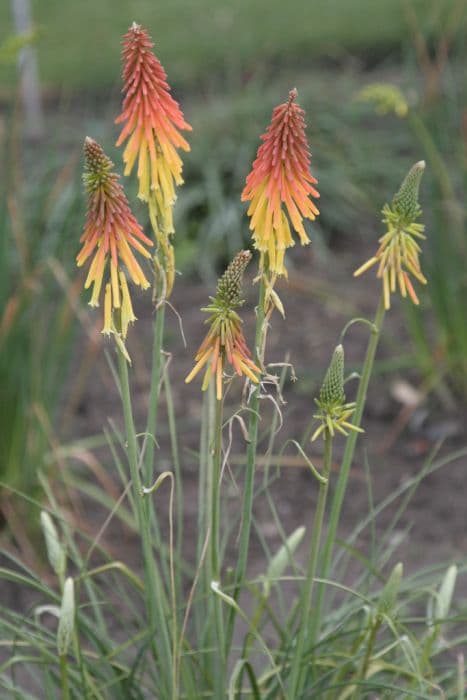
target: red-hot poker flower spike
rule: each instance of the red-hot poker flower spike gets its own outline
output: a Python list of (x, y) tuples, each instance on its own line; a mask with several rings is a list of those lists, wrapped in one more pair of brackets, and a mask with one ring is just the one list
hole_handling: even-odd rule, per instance
[(117, 142), (117, 147), (128, 139), (123, 156), (125, 164), (125, 175), (129, 175), (138, 159), (139, 198), (150, 202), (153, 193), (157, 207), (157, 212), (163, 224), (165, 234), (173, 233), (172, 207), (176, 197), (174, 186), (182, 183), (182, 161), (177, 151), (179, 148), (189, 152), (190, 147), (180, 133), (181, 129), (191, 131), (191, 127), (185, 120), (177, 102), (171, 96), (166, 74), (161, 64), (152, 51), (154, 45), (147, 31), (135, 22), (123, 38), (123, 65), (124, 95), (123, 110), (115, 122), (124, 124)]
[(354, 276), (359, 276), (374, 265), (378, 264), (377, 277), (381, 279), (383, 284), (383, 296), (385, 309), (389, 311), (391, 304), (391, 294), (396, 292), (397, 286), (403, 298), (408, 296), (416, 306), (420, 303), (412, 283), (411, 277), (424, 285), (428, 283), (422, 272), (419, 257), (422, 251), (419, 242), (425, 239), (423, 224), (416, 221), (422, 213), (418, 200), (420, 182), (425, 169), (425, 161), (419, 161), (410, 169), (399, 190), (394, 197), (391, 204), (385, 204), (382, 211), (386, 232), (379, 240), (380, 244), (376, 254), (354, 272)]
[[(80, 240), (82, 247), (77, 257), (77, 266), (81, 266), (93, 255), (85, 285), (86, 289), (93, 285), (93, 290), (90, 302), (90, 306), (98, 306), (103, 282), (106, 274), (104, 313), (104, 333), (119, 332), (125, 337), (129, 323), (135, 320), (125, 273), (120, 265), (124, 263), (130, 279), (145, 290), (149, 284), (134, 254), (134, 250), (147, 258), (151, 257), (145, 246), (153, 246), (152, 241), (145, 236), (141, 227), (132, 213), (117, 174), (112, 171), (114, 165), (97, 142), (88, 137), (84, 143), (85, 169), (83, 179), (88, 199), (87, 214), (83, 233)], [(120, 322), (115, 326), (113, 313), (116, 309), (120, 310)], [(108, 261), (110, 270), (106, 270)]]
[(310, 153), (305, 133), (304, 110), (296, 103), (297, 91), (291, 90), (288, 101), (274, 108), (271, 122), (266, 132), (261, 138), (263, 142), (259, 149), (251, 172), (248, 176), (242, 195), (242, 201), (251, 201), (247, 214), (251, 217), (250, 225), (256, 247), (261, 251), (263, 262), (266, 256), (269, 269), (274, 273), (285, 275), (284, 256), (286, 248), (294, 245), (289, 223), (299, 236), (302, 245), (309, 243), (309, 239), (303, 225), (303, 218), (314, 220), (319, 211), (311, 198), (318, 198), (319, 194), (314, 186), (318, 181), (310, 174)]
[(238, 376), (244, 375), (249, 378), (253, 383), (258, 384), (261, 371), (252, 360), (242, 329), (242, 321), (234, 309), (242, 305), (241, 292), (243, 273), (251, 258), (251, 251), (241, 251), (230, 264), (224, 274), (219, 281), (215, 298), (211, 298), (211, 304), (202, 310), (210, 314), (208, 321), (210, 328), (195, 357), (196, 364), (185, 380), (187, 384), (198, 374), (203, 367), (207, 365), (202, 386), (203, 392), (207, 389), (212, 378), (215, 377), (216, 389), (216, 398), (221, 401), (223, 393), (223, 372), (226, 362), (230, 363)]

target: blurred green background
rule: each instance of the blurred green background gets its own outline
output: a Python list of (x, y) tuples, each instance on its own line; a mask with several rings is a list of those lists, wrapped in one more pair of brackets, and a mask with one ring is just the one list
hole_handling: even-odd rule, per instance
[[(467, 185), (467, 87), (465, 79), (467, 0), (234, 0), (159, 0), (36, 0), (31, 2), (45, 119), (44, 138), (30, 143), (23, 133), (16, 64), (18, 42), (13, 25), (10, 0), (0, 3), (0, 410), (0, 479), (22, 490), (33, 488), (38, 467), (45, 467), (60, 415), (67, 415), (58, 389), (67, 371), (75, 328), (89, 323), (73, 263), (85, 211), (81, 188), (81, 145), (86, 134), (98, 139), (120, 167), (120, 155), (114, 148), (117, 131), (113, 123), (120, 104), (120, 36), (134, 20), (148, 28), (174, 91), (194, 129), (176, 210), (178, 268), (211, 282), (219, 266), (248, 240), (248, 228), (240, 192), (273, 107), (285, 99), (291, 87), (298, 87), (300, 104), (306, 109), (313, 159), (322, 198), (322, 214), (311, 230), (317, 255), (329, 262), (342, 245), (355, 246), (356, 255), (374, 245), (380, 207), (393, 194), (410, 164), (423, 157), (428, 161), (422, 200), (429, 235), (423, 263), (429, 283), (423, 299), (423, 312), (407, 308), (417, 373), (429, 383), (460, 402), (467, 394), (467, 295), (465, 205)], [(362, 89), (373, 83), (396, 86), (409, 107), (406, 117), (397, 117), (390, 106), (356, 99)], [(85, 363), (92, 355), (92, 343), (83, 353)], [(145, 210), (135, 203), (136, 213), (144, 220)], [(135, 195), (134, 186), (127, 180), (128, 195)]]
[[(368, 63), (402, 49), (410, 39), (409, 15), (416, 12), (423, 35), (433, 38), (441, 33), (446, 12), (456, 5), (456, 0), (325, 0), (290, 0), (286, 3), (282, 0), (177, 0), (155, 2), (147, 0), (34, 0), (31, 4), (35, 22), (40, 29), (38, 45), (43, 80), (54, 87), (99, 89), (119, 80), (119, 69), (115, 57), (119, 50), (121, 35), (133, 21), (147, 25), (156, 41), (157, 51), (170, 71), (171, 81), (189, 86), (196, 81), (210, 86), (213, 76), (240, 70), (256, 70), (258, 62), (276, 61), (275, 70), (280, 70), (285, 65), (311, 69), (314, 60), (325, 58), (332, 60), (342, 59), (349, 51), (365, 56)], [(9, 0), (4, 0), (0, 7), (0, 25), (3, 38), (12, 30)]]

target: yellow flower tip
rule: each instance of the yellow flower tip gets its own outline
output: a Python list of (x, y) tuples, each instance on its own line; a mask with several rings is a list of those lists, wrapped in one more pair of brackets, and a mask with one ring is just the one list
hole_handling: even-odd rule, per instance
[(371, 267), (378, 261), (378, 257), (372, 257), (353, 273), (354, 278), (355, 277), (359, 276), (362, 274)]
[(104, 312), (104, 327), (102, 331), (103, 334), (110, 335), (113, 329), (112, 326), (112, 292), (111, 283), (107, 283), (105, 289)]

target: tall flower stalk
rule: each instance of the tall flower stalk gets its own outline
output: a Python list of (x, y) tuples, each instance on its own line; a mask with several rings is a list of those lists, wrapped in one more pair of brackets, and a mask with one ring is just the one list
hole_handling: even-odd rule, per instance
[[(358, 387), (353, 421), (357, 428), (361, 426), (368, 388), (386, 311), (390, 304), (388, 293), (396, 290), (395, 282), (401, 273), (404, 277), (409, 273), (401, 267), (408, 254), (410, 264), (409, 271), (420, 270), (418, 255), (420, 251), (417, 244), (414, 253), (409, 254), (407, 246), (407, 237), (413, 229), (414, 222), (422, 214), (418, 199), (420, 182), (425, 168), (425, 163), (421, 161), (411, 168), (393, 199), (391, 204), (383, 207), (383, 221), (388, 225), (388, 231), (380, 240), (380, 247), (376, 255), (356, 271), (355, 275), (359, 275), (379, 260), (378, 277), (382, 277), (383, 287), (372, 327)], [(347, 439), (331, 508), (328, 532), (321, 562), (321, 574), (324, 579), (329, 577), (338, 526), (358, 436), (358, 432), (351, 432)], [(316, 610), (313, 617), (311, 637), (315, 640), (319, 630), (325, 589), (323, 584), (319, 585)], [(404, 282), (398, 287), (404, 297)], [(418, 299), (410, 294), (411, 301), (418, 304)], [(423, 231), (423, 227), (416, 230), (420, 233)]]
[(123, 39), (123, 110), (115, 122), (124, 124), (116, 145), (126, 144), (123, 155), (126, 175), (130, 175), (136, 164), (140, 198), (147, 203), (150, 221), (156, 239), (157, 249), (154, 264), (155, 287), (154, 296), (157, 302), (154, 326), (151, 381), (147, 427), (147, 445), (145, 459), (145, 475), (148, 480), (152, 479), (158, 406), (162, 374), (162, 352), (164, 332), (165, 310), (164, 300), (170, 296), (175, 278), (175, 256), (171, 239), (174, 233), (173, 210), (176, 199), (176, 186), (183, 183), (182, 172), (183, 164), (178, 150), (190, 151), (190, 146), (180, 132), (191, 130), (191, 126), (186, 122), (178, 104), (171, 95), (166, 73), (160, 62), (153, 52), (154, 45), (147, 31), (134, 22)]
[[(236, 375), (244, 376), (254, 384), (258, 385), (261, 371), (252, 359), (242, 331), (242, 322), (237, 309), (243, 305), (242, 286), (244, 272), (252, 257), (251, 251), (239, 251), (218, 282), (215, 296), (211, 298), (211, 303), (202, 310), (210, 315), (206, 321), (209, 326), (208, 332), (195, 357), (195, 365), (185, 380), (188, 384), (203, 368), (204, 374), (202, 390), (206, 391), (212, 383), (215, 388), (215, 411), (212, 453), (212, 464), (210, 504), (211, 508), (210, 526), (210, 550), (209, 573), (215, 583), (220, 583), (221, 574), (220, 561), (220, 495), (222, 456), (223, 398), (226, 365), (230, 364)], [(213, 601), (218, 650), (222, 650), (219, 657), (220, 672), (216, 676), (216, 696), (221, 697), (225, 688), (222, 687), (225, 668), (225, 635), (221, 599), (215, 595)]]
[(288, 696), (292, 700), (300, 696), (304, 678), (303, 668), (305, 655), (309, 646), (309, 632), (312, 613), (312, 600), (315, 578), (317, 573), (321, 542), (321, 536), (325, 513), (332, 459), (333, 440), (337, 432), (347, 434), (361, 432), (360, 428), (350, 422), (356, 405), (346, 403), (344, 388), (344, 351), (341, 344), (335, 348), (328, 370), (324, 378), (319, 398), (315, 400), (320, 412), (314, 417), (319, 421), (319, 425), (312, 438), (313, 441), (322, 436), (324, 440), (324, 453), (322, 477), (319, 481), (319, 495), (311, 529), (309, 556), (304, 585), (300, 595), (300, 620), (296, 646), (292, 656)]
[[(250, 201), (248, 212), (254, 245), (260, 251), (259, 274), (259, 298), (256, 310), (255, 361), (259, 366), (264, 367), (265, 342), (269, 319), (275, 307), (284, 315), (283, 306), (274, 288), (277, 276), (286, 276), (285, 259), (286, 249), (294, 245), (291, 228), (297, 232), (303, 246), (310, 242), (303, 223), (304, 219), (314, 220), (319, 213), (314, 200), (320, 196), (314, 186), (317, 182), (310, 171), (310, 151), (305, 132), (304, 110), (297, 103), (297, 92), (295, 88), (289, 92), (288, 100), (273, 110), (271, 123), (261, 138), (263, 142), (259, 147), (241, 197), (243, 201)], [(247, 466), (245, 476), (238, 560), (236, 565), (233, 598), (237, 600), (246, 572), (251, 529), (256, 459), (258, 443), (260, 389), (259, 385), (251, 395), (248, 431)], [(228, 654), (232, 640), (236, 611), (231, 607), (227, 623), (226, 648)]]
[(152, 547), (148, 503), (144, 498), (139, 466), (139, 453), (132, 409), (128, 371), (129, 358), (124, 343), (129, 322), (137, 320), (133, 313), (126, 275), (136, 284), (146, 289), (149, 285), (133, 251), (137, 251), (147, 258), (151, 257), (142, 243), (151, 246), (152, 242), (144, 235), (141, 228), (132, 214), (118, 177), (112, 170), (113, 164), (105, 154), (101, 146), (88, 137), (84, 145), (85, 164), (84, 183), (88, 201), (86, 221), (81, 241), (83, 245), (76, 261), (80, 266), (94, 253), (85, 286), (94, 285), (90, 305), (98, 305), (100, 292), (105, 277), (104, 327), (103, 332), (114, 336), (117, 348), (121, 398), (124, 416), (128, 461), (134, 496), (138, 529), (141, 538), (145, 577), (145, 596), (149, 639), (155, 659), (160, 663), (172, 665), (172, 654), (167, 623), (166, 607), (166, 597), (157, 568)]

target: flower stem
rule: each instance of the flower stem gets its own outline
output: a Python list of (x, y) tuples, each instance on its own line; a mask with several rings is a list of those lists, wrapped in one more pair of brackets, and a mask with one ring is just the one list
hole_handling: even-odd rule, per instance
[[(118, 348), (119, 373), (121, 394), (124, 416), (130, 474), (133, 486), (137, 515), (138, 531), (141, 538), (145, 580), (145, 600), (148, 619), (148, 626), (153, 654), (158, 661), (161, 669), (172, 669), (171, 648), (167, 626), (167, 618), (163, 611), (166, 604), (166, 597), (156, 565), (152, 548), (149, 521), (149, 501), (143, 497), (142, 484), (139, 471), (138, 458), (138, 449), (131, 402), (127, 361), (122, 352)], [(162, 649), (158, 647), (155, 636), (158, 631), (162, 638)], [(165, 674), (161, 672), (161, 678), (165, 678)]]
[(308, 566), (305, 582), (301, 594), (301, 600), (300, 605), (301, 613), (300, 617), (301, 621), (298, 633), (297, 644), (293, 654), (288, 697), (292, 700), (300, 695), (303, 677), (303, 663), (308, 644), (308, 633), (310, 625), (310, 613), (312, 609), (312, 597), (320, 550), (321, 534), (325, 511), (328, 489), (330, 471), (332, 460), (332, 436), (327, 428), (324, 434), (324, 455), (323, 472), (324, 482), (320, 482), (318, 500), (312, 525)]
[[(222, 460), (222, 436), (223, 414), (223, 400), (216, 399), (213, 456), (213, 469), (211, 485), (212, 489), (211, 508), (211, 524), (210, 543), (212, 580), (220, 583), (220, 491)], [(215, 656), (214, 673), (217, 698), (222, 698), (225, 690), (224, 680), (225, 662), (222, 652), (224, 648), (224, 625), (221, 599), (214, 594), (214, 611), (216, 627), (217, 649)]]
[(61, 654), (59, 658), (60, 660), (60, 667), (61, 689), (61, 694), (62, 700), (70, 700), (70, 695), (68, 679), (68, 671), (67, 658), (65, 654)]
[[(144, 475), (146, 483), (152, 483), (153, 479), (153, 472), (157, 419), (162, 369), (162, 348), (164, 331), (165, 313), (165, 305), (163, 302), (157, 309), (154, 324), (154, 331), (152, 355), (152, 363), (151, 380), (146, 432), (147, 434), (147, 441), (144, 470)], [(158, 299), (160, 294), (159, 284), (156, 293)]]
[[(381, 619), (377, 619), (373, 624), (369, 635), (364, 657), (362, 663), (357, 679), (357, 681), (364, 681), (366, 677), (375, 642), (377, 633), (381, 625)], [(356, 700), (361, 694), (359, 685), (356, 685), (352, 696), (352, 700)]]
[[(242, 583), (246, 573), (251, 527), (256, 457), (258, 437), (260, 384), (254, 390), (250, 403), (248, 435), (247, 461), (244, 488), (242, 515), (238, 557), (234, 580), (233, 599), (237, 602)], [(255, 349), (255, 363), (262, 367), (264, 358), (265, 308), (265, 285), (263, 276), (261, 276), (259, 291), (259, 299), (256, 314)], [(232, 640), (236, 611), (232, 606), (229, 610), (226, 631), (226, 658), (229, 653)]]
[[(343, 502), (359, 432), (351, 431), (347, 439), (334, 495), (332, 500), (328, 531), (322, 555), (321, 566), (321, 578), (328, 578), (331, 564), (333, 551)], [(355, 411), (352, 418), (352, 422), (355, 426), (360, 427), (369, 383), (373, 368), (375, 356), (385, 315), (384, 301), (381, 295), (368, 344), (357, 393)], [(318, 594), (316, 608), (311, 627), (311, 639), (314, 643), (319, 630), (325, 586), (321, 583), (318, 588)]]

